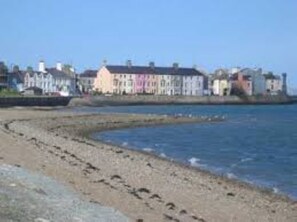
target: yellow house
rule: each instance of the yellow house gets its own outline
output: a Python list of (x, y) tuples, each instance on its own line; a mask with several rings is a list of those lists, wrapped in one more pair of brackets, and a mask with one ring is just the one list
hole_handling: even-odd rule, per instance
[(222, 76), (218, 76), (220, 77), (216, 77), (213, 81), (213, 93), (214, 95), (223, 96), (230, 95), (231, 87), (231, 83), (228, 78), (229, 77)]

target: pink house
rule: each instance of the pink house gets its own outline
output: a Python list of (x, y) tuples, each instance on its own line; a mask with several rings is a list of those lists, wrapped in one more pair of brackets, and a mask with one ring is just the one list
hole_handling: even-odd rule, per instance
[(236, 73), (231, 77), (232, 89), (232, 93), (235, 94), (239, 94), (252, 95), (253, 91), (253, 87), (252, 83), (251, 76), (247, 75), (243, 75), (243, 74), (239, 72), (240, 73)]
[(134, 92), (139, 93), (145, 93), (146, 91), (146, 74), (136, 74), (135, 79)]
[(135, 79), (135, 86), (134, 91), (137, 93), (145, 93), (156, 94), (157, 92), (157, 76), (153, 74), (146, 74), (142, 73), (144, 74), (136, 74)]

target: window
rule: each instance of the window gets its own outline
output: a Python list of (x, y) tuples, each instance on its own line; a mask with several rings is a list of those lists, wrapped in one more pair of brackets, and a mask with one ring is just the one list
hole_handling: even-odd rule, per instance
[(124, 78), (126, 78), (126, 75), (124, 75)]

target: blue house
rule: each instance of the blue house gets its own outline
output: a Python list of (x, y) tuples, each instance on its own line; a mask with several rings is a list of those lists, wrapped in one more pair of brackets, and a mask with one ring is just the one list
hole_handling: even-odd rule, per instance
[(18, 72), (9, 73), (8, 76), (8, 86), (9, 88), (14, 90), (18, 92), (20, 92), (24, 91), (24, 82), (25, 72), (20, 71)]

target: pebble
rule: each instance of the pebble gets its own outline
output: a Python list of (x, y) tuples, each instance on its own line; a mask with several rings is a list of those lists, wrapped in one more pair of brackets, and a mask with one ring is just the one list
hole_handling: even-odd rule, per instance
[(34, 219), (34, 222), (51, 222), (49, 220), (41, 218), (38, 218)]

